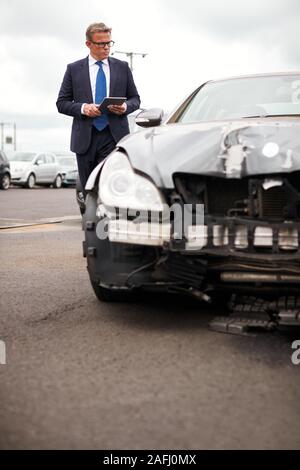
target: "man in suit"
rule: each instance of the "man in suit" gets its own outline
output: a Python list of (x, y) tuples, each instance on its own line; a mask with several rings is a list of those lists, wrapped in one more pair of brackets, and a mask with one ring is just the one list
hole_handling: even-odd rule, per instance
[[(113, 44), (111, 37), (111, 29), (103, 23), (93, 23), (86, 30), (86, 46), (91, 50), (88, 57), (68, 65), (65, 73), (56, 104), (59, 112), (73, 117), (73, 121), (71, 137), (71, 151), (76, 153), (80, 181), (83, 189), (90, 174), (97, 164), (102, 160), (113, 150), (120, 139), (129, 133), (129, 129), (127, 115), (139, 108), (140, 104), (140, 98), (135, 85), (132, 74), (127, 62), (109, 57), (110, 49)], [(106, 96), (126, 97), (126, 102), (121, 105), (110, 106), (108, 113), (101, 113), (96, 105)]]

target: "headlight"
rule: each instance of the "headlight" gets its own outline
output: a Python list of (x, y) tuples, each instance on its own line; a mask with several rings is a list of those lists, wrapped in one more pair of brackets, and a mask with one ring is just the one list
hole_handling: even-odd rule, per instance
[(138, 210), (142, 210), (163, 211), (163, 201), (159, 191), (154, 184), (144, 177), (136, 174), (132, 168), (127, 157), (119, 151), (115, 151), (107, 160), (104, 165), (101, 175), (99, 185), (99, 191), (101, 202), (107, 206)]

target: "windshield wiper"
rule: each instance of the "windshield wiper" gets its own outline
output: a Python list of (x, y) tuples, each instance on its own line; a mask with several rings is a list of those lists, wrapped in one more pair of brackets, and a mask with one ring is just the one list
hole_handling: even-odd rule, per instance
[(255, 115), (247, 116), (243, 116), (243, 119), (254, 118), (260, 118), (277, 117), (300, 117), (300, 114), (264, 114), (260, 115)]

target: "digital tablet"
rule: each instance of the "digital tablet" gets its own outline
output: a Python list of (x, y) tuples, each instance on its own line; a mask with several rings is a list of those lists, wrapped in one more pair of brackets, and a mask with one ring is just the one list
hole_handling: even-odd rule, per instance
[(99, 105), (97, 105), (100, 111), (103, 112), (109, 112), (108, 106), (113, 105), (121, 105), (126, 101), (126, 97), (105, 97)]

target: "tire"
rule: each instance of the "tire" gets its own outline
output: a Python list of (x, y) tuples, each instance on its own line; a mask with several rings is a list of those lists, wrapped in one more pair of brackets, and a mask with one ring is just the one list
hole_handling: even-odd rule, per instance
[(57, 175), (54, 181), (53, 186), (54, 188), (59, 189), (62, 187), (62, 179), (61, 175)]
[(36, 178), (34, 174), (35, 173), (31, 173), (28, 177), (25, 185), (26, 188), (31, 189), (35, 186)]
[(99, 241), (96, 235), (96, 229), (90, 230), (92, 229), (87, 230), (86, 225), (86, 221), (93, 222), (95, 227), (96, 227), (98, 220), (96, 215), (97, 201), (97, 195), (93, 192), (89, 192), (86, 199), (85, 214), (83, 220), (83, 224), (85, 232), (85, 255), (87, 259), (87, 267), (92, 287), (97, 298), (102, 302), (124, 302), (133, 301), (135, 298), (135, 292), (121, 288), (116, 287), (114, 288), (100, 286), (101, 276), (97, 272), (98, 268), (97, 263), (97, 258), (96, 258), (88, 253), (88, 249), (97, 246), (96, 250), (102, 250), (102, 255), (104, 251), (109, 251), (109, 243), (111, 242), (104, 241), (102, 246), (99, 245)]
[(0, 177), (0, 189), (5, 190), (7, 190), (9, 188), (11, 180), (10, 181), (10, 176), (7, 172)]
[(79, 177), (78, 175), (76, 182), (76, 200), (79, 207), (80, 212), (82, 216), (85, 214), (85, 199), (83, 195), (82, 187), (80, 181)]

